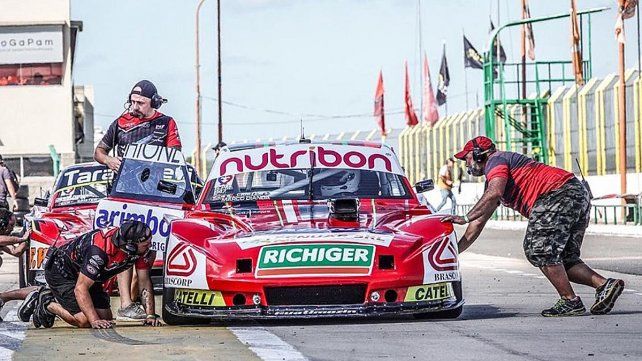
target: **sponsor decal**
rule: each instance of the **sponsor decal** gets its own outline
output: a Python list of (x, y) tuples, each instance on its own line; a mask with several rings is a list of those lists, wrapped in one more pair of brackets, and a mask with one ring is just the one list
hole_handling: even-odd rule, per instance
[(100, 266), (104, 265), (104, 260), (98, 255), (93, 255), (91, 258), (91, 260)]
[(124, 158), (127, 158), (145, 161), (159, 163), (182, 165), (185, 163), (182, 153), (177, 149), (164, 147), (148, 144), (130, 144), (126, 149)]
[(351, 243), (370, 244), (378, 246), (388, 247), (394, 238), (393, 234), (385, 234), (366, 232), (331, 232), (326, 233), (302, 233), (280, 234), (267, 234), (234, 239), (242, 250), (274, 244), (300, 243), (309, 242), (343, 242), (350, 241)]
[(359, 310), (353, 309), (348, 309), (326, 310), (301, 310), (275, 311), (271, 313), (275, 316), (303, 316), (308, 315), (312, 316), (319, 315), (327, 316), (338, 315), (346, 315), (357, 314)]
[(59, 184), (59, 188), (68, 187), (88, 183), (105, 182), (113, 178), (113, 172), (109, 169), (102, 166), (93, 167), (84, 169), (75, 169), (65, 172), (61, 177)]
[(427, 250), (423, 252), (424, 276), (424, 284), (437, 282), (450, 281), (459, 281), (460, 277), (457, 246), (455, 233), (453, 232), (442, 240), (435, 243)]
[(30, 247), (29, 254), (29, 270), (43, 270), (43, 263), (45, 259), (49, 246), (39, 243), (40, 242), (31, 241), (32, 246)]
[(157, 252), (157, 259), (162, 259), (165, 251), (165, 242), (169, 234), (170, 222), (167, 215), (182, 218), (185, 213), (181, 210), (168, 209), (160, 207), (147, 206), (138, 204), (117, 202), (105, 199), (100, 201), (96, 211), (96, 216), (94, 222), (94, 228), (103, 228), (114, 225), (117, 226), (128, 220), (135, 220), (140, 221), (149, 226), (152, 232), (152, 242), (151, 249)]
[(261, 249), (256, 270), (256, 277), (280, 277), (303, 276), (313, 276), (370, 275), (374, 258), (375, 247), (371, 245), (351, 244), (316, 244), (302, 244), (288, 245), (266, 246)]
[(454, 296), (453, 288), (451, 283), (436, 283), (438, 284), (433, 284), (409, 287), (406, 293), (405, 302), (430, 301), (446, 299)]
[(86, 268), (89, 273), (93, 275), (96, 275), (97, 273), (97, 269), (95, 268), (91, 265), (87, 265)]
[(346, 168), (370, 170), (403, 174), (397, 160), (391, 152), (382, 153), (383, 149), (370, 147), (343, 145), (315, 145), (297, 144), (297, 145), (257, 148), (240, 151), (222, 153), (212, 169), (211, 179), (227, 175), (262, 170), (269, 170), (293, 168), (309, 168), (313, 166), (317, 168)]
[(192, 274), (196, 268), (197, 262), (194, 252), (187, 244), (181, 243), (170, 252), (167, 258), (167, 269), (166, 274), (173, 276), (180, 276), (184, 277), (192, 275)]
[(204, 290), (186, 289), (177, 289), (175, 295), (175, 300), (179, 303), (186, 305), (192, 306), (209, 307), (226, 306), (221, 292), (219, 291)]
[(175, 235), (170, 235), (168, 241), (168, 252), (165, 264), (164, 279), (164, 285), (167, 287), (184, 288), (199, 289), (210, 289), (206, 277), (206, 256), (197, 250), (192, 248), (189, 244), (183, 241), (179, 241)]

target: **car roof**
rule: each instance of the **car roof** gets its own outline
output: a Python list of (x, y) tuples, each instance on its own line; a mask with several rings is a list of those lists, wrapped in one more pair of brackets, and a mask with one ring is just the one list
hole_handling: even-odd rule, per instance
[(344, 141), (316, 141), (307, 139), (303, 139), (298, 141), (291, 141), (265, 142), (243, 143), (227, 145), (221, 148), (223, 151), (227, 150), (232, 152), (274, 146), (285, 146), (297, 144), (327, 145), (343, 145), (358, 146), (378, 148), (384, 148), (393, 149), (386, 144), (370, 141), (358, 141), (354, 140)]

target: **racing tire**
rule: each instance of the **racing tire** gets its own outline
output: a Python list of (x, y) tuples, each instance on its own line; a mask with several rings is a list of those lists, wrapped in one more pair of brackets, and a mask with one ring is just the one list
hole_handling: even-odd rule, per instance
[(211, 320), (204, 318), (195, 318), (178, 316), (171, 313), (167, 310), (166, 305), (167, 305), (174, 301), (175, 288), (163, 287), (162, 304), (162, 318), (165, 323), (169, 325), (198, 325), (209, 324)]

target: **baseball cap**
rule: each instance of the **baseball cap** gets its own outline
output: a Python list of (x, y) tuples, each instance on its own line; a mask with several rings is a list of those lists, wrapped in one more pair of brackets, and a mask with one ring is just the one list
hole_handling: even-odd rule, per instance
[(494, 147), (494, 143), (490, 138), (483, 136), (477, 136), (466, 143), (461, 151), (455, 154), (454, 157), (461, 160), (465, 160), (465, 156), (475, 148), (475, 142), (482, 151), (486, 151)]
[(154, 84), (150, 81), (148, 80), (142, 80), (135, 84), (130, 93), (131, 94), (137, 94), (151, 99), (153, 96), (157, 94), (157, 89)]

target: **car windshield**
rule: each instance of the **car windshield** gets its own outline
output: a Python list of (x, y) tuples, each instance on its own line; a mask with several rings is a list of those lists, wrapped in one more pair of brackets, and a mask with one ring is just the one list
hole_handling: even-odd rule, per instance
[(371, 198), (375, 199), (390, 198), (409, 198), (409, 193), (404, 184), (400, 175), (384, 172), (354, 169), (329, 168), (312, 169), (285, 169), (249, 172), (223, 176), (213, 180), (206, 199), (209, 202), (234, 202), (283, 199), (310, 200), (320, 200), (334, 198)]
[(108, 183), (113, 177), (113, 172), (102, 165), (93, 165), (84, 167), (76, 167), (69, 169), (63, 171), (56, 181), (53, 197), (54, 200), (53, 207), (62, 207), (86, 204), (96, 204), (107, 195), (107, 189)]
[(187, 192), (191, 193), (190, 178), (188, 174), (187, 167), (183, 164), (173, 164), (147, 161), (135, 159), (124, 159), (123, 163), (116, 178), (113, 190), (111, 196), (131, 198), (144, 198), (158, 201), (162, 201), (176, 203), (184, 203)]

